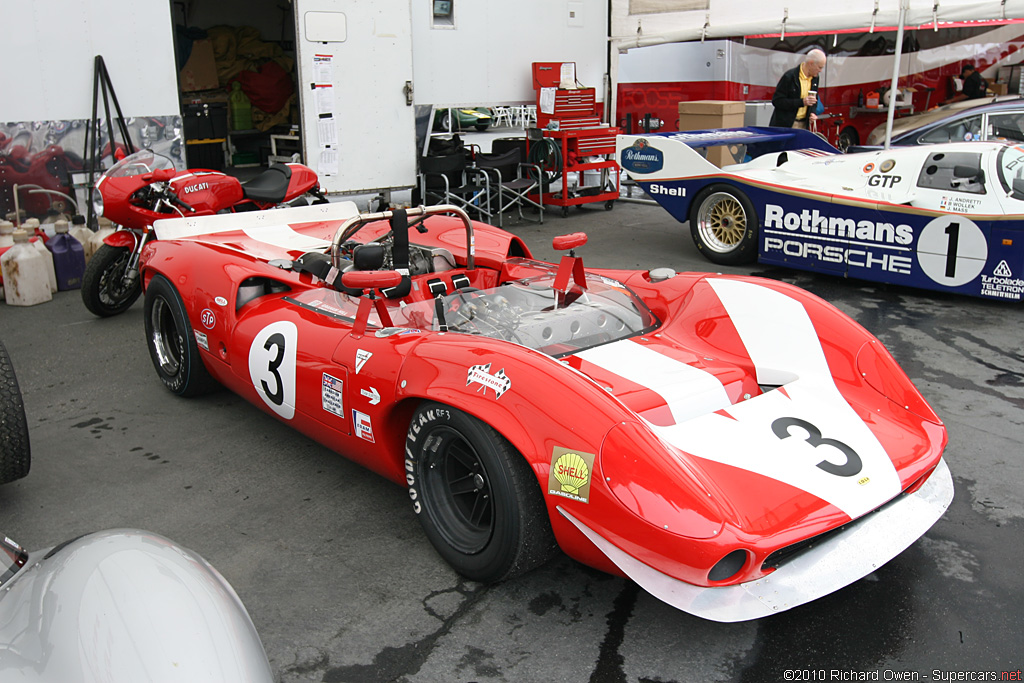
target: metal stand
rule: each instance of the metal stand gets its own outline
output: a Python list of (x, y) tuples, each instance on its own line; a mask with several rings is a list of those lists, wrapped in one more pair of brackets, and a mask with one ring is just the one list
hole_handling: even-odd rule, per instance
[(91, 193), (94, 188), (96, 171), (101, 170), (102, 159), (104, 155), (100, 140), (101, 124), (98, 114), (98, 102), (100, 90), (102, 92), (106, 127), (109, 132), (110, 153), (113, 158), (116, 150), (114, 132), (110, 111), (110, 103), (112, 99), (117, 116), (116, 120), (118, 129), (129, 154), (134, 153), (135, 149), (131, 140), (130, 133), (121, 110), (102, 56), (96, 54), (95, 61), (91, 119), (86, 131), (83, 159), (86, 160), (88, 172), (87, 197), (87, 225), (95, 228)]

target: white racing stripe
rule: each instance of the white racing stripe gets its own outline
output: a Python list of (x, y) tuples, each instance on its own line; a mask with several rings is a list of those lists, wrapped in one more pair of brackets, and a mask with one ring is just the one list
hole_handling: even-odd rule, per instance
[(290, 251), (305, 251), (322, 250), (330, 246), (331, 242), (297, 232), (288, 225), (268, 225), (243, 228), (243, 232), (249, 237), (254, 240)]
[[(708, 279), (728, 313), (756, 369), (759, 383), (770, 384), (785, 382), (785, 393), (777, 390), (727, 408), (730, 417), (713, 413), (670, 427), (652, 427), (658, 434), (680, 449), (695, 456), (745, 469), (781, 481), (829, 502), (855, 519), (900, 493), (900, 483), (893, 464), (875, 436), (844, 399), (834, 383), (812, 323), (800, 303), (776, 291), (748, 283), (724, 279)], [(859, 461), (860, 467), (848, 466), (855, 473), (840, 475), (828, 469)], [(817, 446), (805, 427), (793, 424), (795, 420), (810, 425), (821, 434)], [(851, 458), (843, 446), (856, 453)], [(787, 419), (791, 426), (779, 428)]]
[(661, 353), (630, 340), (623, 340), (586, 350), (575, 355), (582, 359), (630, 381), (645, 387), (661, 396), (670, 409), (676, 424), (730, 405), (730, 401), (722, 384), (714, 375), (671, 358)]

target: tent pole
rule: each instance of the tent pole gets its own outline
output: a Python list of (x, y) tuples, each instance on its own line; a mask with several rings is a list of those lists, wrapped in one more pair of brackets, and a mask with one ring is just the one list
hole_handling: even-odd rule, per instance
[(896, 42), (891, 83), (889, 94), (889, 104), (887, 116), (885, 141), (884, 148), (889, 150), (897, 97), (898, 79), (901, 59), (904, 28), (908, 0), (900, 0), (900, 4)]

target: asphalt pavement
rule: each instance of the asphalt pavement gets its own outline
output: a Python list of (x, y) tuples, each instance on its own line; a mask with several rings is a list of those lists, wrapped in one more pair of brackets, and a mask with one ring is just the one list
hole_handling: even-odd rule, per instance
[(128, 526), (158, 532), (200, 553), (230, 581), (249, 610), (279, 681), (385, 682), (556, 681), (623, 682), (889, 680), (968, 680), (956, 672), (995, 673), (995, 680), (1019, 680), (1024, 650), (1022, 556), (1024, 489), (1021, 444), (1024, 433), (1024, 306), (760, 267), (715, 268), (696, 253), (687, 228), (656, 207), (619, 202), (611, 212), (599, 206), (548, 215), (542, 226), (517, 221), (511, 227), (540, 258), (553, 259), (552, 236), (584, 230), (591, 239), (579, 252), (589, 266), (746, 272), (793, 282), (825, 298), (881, 338), (949, 427), (947, 459), (955, 481), (955, 500), (946, 515), (917, 543), (873, 574), (821, 600), (763, 620), (727, 625), (700, 620), (663, 604), (629, 582), (579, 565), (563, 556), (516, 580), (490, 587), (463, 580), (436, 554), (420, 530), (405, 491), (315, 443), (226, 391), (198, 399), (179, 399), (166, 391), (152, 368), (144, 339), (142, 302), (117, 318), (97, 319), (84, 308), (78, 292), (60, 292), (53, 302), (29, 308), (0, 306), (0, 332), (21, 383), (31, 435), (33, 468), (25, 479), (0, 487), (0, 532), (36, 550), (90, 531)]

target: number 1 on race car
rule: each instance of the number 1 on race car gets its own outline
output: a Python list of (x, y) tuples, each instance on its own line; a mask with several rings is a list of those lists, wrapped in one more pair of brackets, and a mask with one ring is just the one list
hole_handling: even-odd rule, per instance
[(271, 324), (261, 330), (254, 338), (249, 351), (249, 369), (251, 381), (257, 393), (268, 407), (284, 419), (290, 419), (294, 416), (295, 404), (297, 328), (293, 322), (279, 321)]

